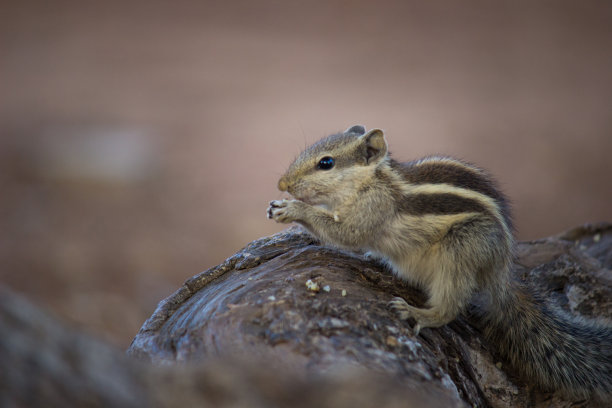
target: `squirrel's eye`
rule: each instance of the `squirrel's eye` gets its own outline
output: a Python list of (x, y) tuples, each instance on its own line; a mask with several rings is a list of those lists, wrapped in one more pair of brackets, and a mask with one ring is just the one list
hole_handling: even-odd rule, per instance
[(320, 159), (320, 160), (317, 165), (317, 168), (323, 170), (330, 170), (334, 165), (334, 159), (331, 157), (327, 156)]

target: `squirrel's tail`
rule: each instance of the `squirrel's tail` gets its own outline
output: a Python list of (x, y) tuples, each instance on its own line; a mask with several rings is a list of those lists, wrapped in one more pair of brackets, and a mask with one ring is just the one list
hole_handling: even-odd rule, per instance
[(607, 326), (596, 322), (572, 317), (550, 307), (540, 298), (520, 283), (513, 282), (512, 287), (505, 290), (500, 298), (492, 299), (492, 304), (484, 314), (480, 323), (486, 337), (511, 366), (528, 380), (547, 390), (560, 390), (570, 397), (588, 397), (592, 395), (608, 398), (612, 397), (612, 326)]

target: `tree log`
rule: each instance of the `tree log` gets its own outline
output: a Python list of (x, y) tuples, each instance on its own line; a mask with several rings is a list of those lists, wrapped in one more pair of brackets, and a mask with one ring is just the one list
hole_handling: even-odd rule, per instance
[[(471, 406), (513, 407), (517, 406), (560, 407), (576, 402), (533, 390), (496, 357), (494, 345), (484, 344), (473, 321), (464, 315), (447, 326), (437, 329), (424, 329), (415, 337), (409, 323), (398, 320), (386, 304), (396, 295), (420, 305), (425, 299), (421, 293), (395, 278), (384, 266), (361, 255), (323, 245), (298, 226), (272, 236), (255, 241), (220, 265), (190, 279), (174, 294), (162, 302), (137, 335), (128, 351), (130, 355), (158, 363), (196, 361), (209, 356), (230, 356), (276, 362), (299, 373), (315, 374), (349, 370), (354, 367), (386, 374), (397, 379), (410, 389), (425, 389)], [(610, 318), (612, 314), (612, 224), (580, 226), (556, 237), (518, 244), (514, 273), (570, 313)]]
[[(121, 351), (61, 324), (7, 289), (0, 289), (0, 406), (135, 406), (296, 407), (319, 406), (348, 407), (464, 407), (528, 407), (606, 406), (610, 401), (569, 401), (556, 394), (543, 393), (529, 387), (496, 356), (494, 345), (483, 342), (473, 317), (467, 315), (440, 329), (424, 329), (415, 337), (409, 322), (398, 320), (386, 303), (397, 294), (418, 305), (426, 299), (419, 291), (394, 278), (385, 266), (357, 254), (323, 246), (297, 226), (278, 234), (255, 241), (218, 266), (189, 279), (183, 287), (162, 302), (136, 335), (126, 355)], [(611, 319), (612, 315), (612, 223), (582, 226), (554, 237), (518, 244), (514, 274), (549, 296), (552, 303), (572, 314)]]

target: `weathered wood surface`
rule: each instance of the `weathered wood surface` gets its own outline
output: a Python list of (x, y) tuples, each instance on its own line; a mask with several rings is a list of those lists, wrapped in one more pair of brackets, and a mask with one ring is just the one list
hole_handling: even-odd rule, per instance
[[(193, 278), (160, 305), (135, 338), (126, 356), (123, 352), (63, 325), (8, 289), (0, 289), (0, 407), (47, 406), (181, 407), (185, 406), (280, 407), (328, 406), (333, 407), (444, 407), (463, 406), (526, 407), (606, 406), (606, 402), (570, 402), (557, 395), (533, 391), (495, 358), (494, 346), (481, 342), (476, 323), (466, 316), (441, 329), (426, 329), (414, 337), (409, 323), (398, 321), (385, 304), (396, 294), (418, 302), (424, 299), (418, 291), (394, 279), (384, 267), (361, 256), (323, 246), (296, 228), (253, 242), (224, 263)], [(581, 226), (558, 236), (519, 244), (515, 272), (540, 290), (549, 293), (550, 300), (571, 313), (612, 319), (612, 224)], [(308, 280), (318, 283), (318, 293), (305, 287)]]
[[(174, 294), (162, 302), (134, 339), (128, 354), (154, 362), (196, 361), (211, 356), (229, 356), (271, 361), (301, 373), (315, 373), (349, 370), (353, 367), (389, 374), (409, 388), (427, 390), (473, 406), (515, 406), (558, 407), (571, 405), (559, 396), (533, 391), (495, 357), (494, 345), (483, 344), (473, 321), (464, 317), (440, 329), (425, 329), (415, 337), (409, 323), (397, 320), (386, 303), (397, 294), (418, 303), (425, 299), (419, 292), (394, 278), (385, 267), (360, 255), (324, 246), (297, 227), (275, 235), (255, 241), (220, 265), (190, 279)], [(518, 245), (515, 273), (543, 292), (549, 293), (551, 300), (569, 312), (595, 317), (612, 318), (612, 224), (599, 224), (579, 227), (557, 236)], [(318, 292), (306, 287), (309, 280), (319, 286)]]
[(197, 407), (233, 408), (308, 407), (363, 407), (416, 408), (432, 406), (442, 408), (459, 406), (456, 401), (443, 394), (432, 394), (427, 390), (405, 388), (400, 381), (387, 375), (361, 371), (348, 371), (308, 376), (271, 361), (258, 361), (254, 359), (222, 358), (209, 357), (199, 363), (164, 366), (151, 365), (126, 356), (124, 352), (67, 327), (34, 306), (23, 298), (0, 286), (0, 407)]

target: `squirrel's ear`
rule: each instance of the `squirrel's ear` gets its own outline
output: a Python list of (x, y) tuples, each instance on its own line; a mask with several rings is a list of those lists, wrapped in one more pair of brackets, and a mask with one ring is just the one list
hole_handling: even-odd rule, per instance
[(360, 135), (361, 135), (365, 134), (366, 130), (364, 126), (362, 125), (355, 125), (351, 127), (344, 131), (344, 134), (354, 133)]
[(371, 163), (379, 160), (383, 158), (387, 153), (387, 144), (384, 136), (384, 132), (379, 129), (372, 129), (362, 136), (361, 137), (365, 143), (366, 149), (366, 159), (367, 163)]

